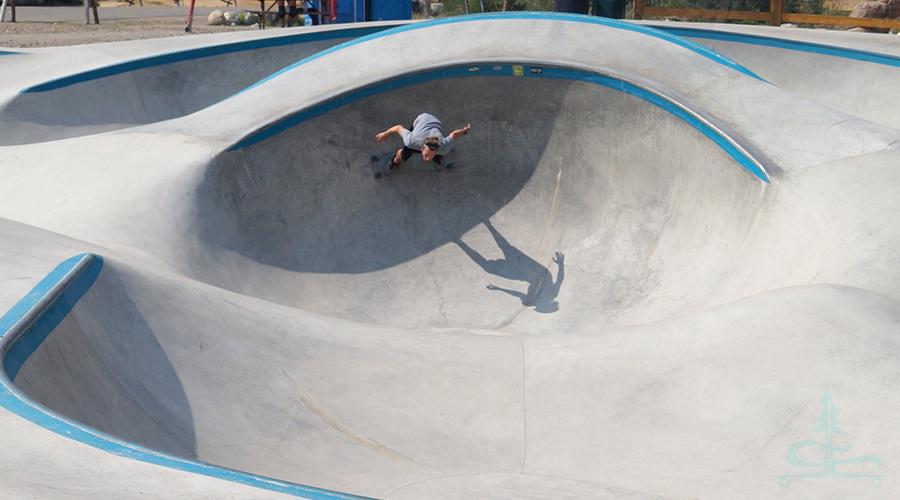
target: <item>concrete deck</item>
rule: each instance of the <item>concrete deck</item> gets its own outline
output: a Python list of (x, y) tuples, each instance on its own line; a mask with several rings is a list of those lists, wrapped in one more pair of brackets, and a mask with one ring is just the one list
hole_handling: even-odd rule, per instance
[[(0, 299), (3, 370), (0, 398), (0, 495), (4, 498), (127, 498), (634, 499), (885, 498), (897, 495), (900, 325), (900, 130), (873, 106), (839, 107), (780, 64), (770, 51), (784, 51), (786, 67), (808, 56), (840, 76), (850, 50), (875, 54), (854, 70), (893, 75), (892, 51), (850, 34), (828, 35), (830, 55), (743, 42), (747, 34), (792, 44), (798, 31), (720, 27), (690, 34), (729, 56), (645, 25), (576, 16), (528, 13), (454, 18), (408, 25), (374, 25), (370, 34), (322, 28), (322, 36), (285, 41), (279, 32), (197, 37), (183, 51), (166, 40), (22, 52), (1, 57), (22, 70), (0, 80), (0, 204)], [(451, 129), (473, 124), (453, 154), (454, 167), (439, 172), (405, 167), (390, 177), (375, 180), (369, 157), (400, 147), (376, 143), (374, 135), (423, 111), (434, 113)], [(54, 293), (60, 297), (31, 328), (15, 325)], [(73, 102), (75, 96), (92, 96), (92, 115)], [(228, 64), (239, 53), (259, 63)]]

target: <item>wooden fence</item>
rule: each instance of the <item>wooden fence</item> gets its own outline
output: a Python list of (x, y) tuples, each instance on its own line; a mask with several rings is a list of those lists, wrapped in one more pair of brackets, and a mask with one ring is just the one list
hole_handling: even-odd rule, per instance
[(633, 10), (635, 19), (642, 19), (646, 16), (702, 18), (724, 20), (746, 20), (764, 22), (776, 26), (786, 23), (836, 25), (873, 28), (900, 29), (900, 19), (878, 19), (823, 15), (785, 13), (785, 0), (771, 0), (769, 12), (736, 11), (724, 10), (686, 9), (651, 7), (645, 5), (646, 0), (634, 0)]

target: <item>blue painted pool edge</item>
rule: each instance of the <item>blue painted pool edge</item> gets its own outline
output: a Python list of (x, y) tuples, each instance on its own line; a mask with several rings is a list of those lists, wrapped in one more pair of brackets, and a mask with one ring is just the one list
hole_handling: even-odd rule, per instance
[[(595, 73), (557, 66), (539, 66), (532, 64), (522, 64), (523, 76), (513, 76), (513, 67), (520, 64), (506, 62), (493, 64), (456, 65), (403, 76), (371, 85), (285, 117), (246, 136), (230, 147), (227, 151), (235, 151), (256, 144), (298, 125), (303, 122), (359, 100), (389, 91), (439, 79), (490, 76), (504, 76), (516, 78), (529, 77), (548, 78), (589, 82), (607, 87), (642, 99), (678, 117), (699, 131), (721, 148), (741, 166), (765, 183), (770, 183), (770, 178), (762, 166), (736, 147), (725, 137), (691, 114), (667, 99), (631, 83)], [(531, 68), (540, 69), (540, 73), (532, 73)]]
[(750, 34), (728, 32), (702, 28), (670, 26), (653, 26), (655, 28), (677, 36), (685, 38), (706, 39), (748, 44), (806, 52), (845, 58), (897, 67), (900, 67), (900, 56), (893, 55), (816, 43)]
[(409, 31), (450, 24), (499, 20), (551, 20), (586, 23), (639, 33), (669, 42), (692, 51), (715, 62), (757, 79), (763, 80), (749, 70), (727, 57), (697, 43), (661, 30), (638, 24), (596, 16), (590, 16), (566, 13), (544, 12), (507, 12), (505, 13), (490, 13), (454, 16), (400, 26), (357, 38), (315, 54), (275, 73), (242, 91), (247, 91), (299, 66), (351, 46)]
[(18, 93), (37, 93), (55, 90), (77, 84), (153, 67), (180, 62), (227, 54), (292, 45), (345, 38), (358, 38), (389, 29), (389, 26), (366, 26), (341, 30), (311, 33), (304, 33), (296, 35), (255, 40), (234, 42), (155, 55), (133, 59), (53, 79), (21, 89)]
[[(12, 382), (26, 360), (58, 325), (95, 281), (102, 267), (102, 258), (93, 254), (81, 254), (66, 260), (60, 264), (43, 279), (20, 301), (8, 312), (0, 318), (0, 340), (3, 344), (0, 349), (3, 372)], [(24, 333), (15, 338), (8, 338), (14, 328), (55, 289), (61, 286), (66, 287), (59, 294), (34, 321), (31, 325), (27, 325)], [(72, 278), (67, 277), (82, 263), (86, 263), (85, 268)]]
[[(374, 500), (369, 498), (286, 482), (211, 465), (158, 452), (119, 439), (76, 422), (47, 409), (31, 400), (15, 387), (13, 381), (27, 359), (60, 323), (96, 281), (103, 268), (102, 256), (87, 253), (75, 256), (61, 263), (36, 285), (31, 291), (0, 318), (0, 407), (60, 435), (122, 457), (249, 486), (312, 500)], [(22, 324), (34, 312), (41, 312), (30, 324)], [(59, 296), (49, 304), (40, 304), (56, 292)], [(36, 311), (36, 307), (42, 307), (44, 311)], [(73, 273), (79, 266), (84, 268)], [(23, 327), (23, 332), (16, 334)]]
[[(18, 93), (32, 93), (50, 91), (85, 82), (152, 67), (230, 53), (340, 38), (349, 38), (353, 39), (295, 64), (286, 69), (292, 68), (342, 47), (413, 29), (420, 29), (443, 24), (501, 19), (546, 19), (590, 23), (644, 34), (670, 42), (755, 78), (760, 78), (736, 62), (697, 43), (659, 29), (607, 18), (562, 13), (540, 12), (519, 12), (515, 13), (492, 13), (450, 17), (396, 27), (380, 26), (366, 26), (294, 36), (235, 42), (219, 45), (184, 50), (134, 59), (54, 79), (22, 89)], [(250, 87), (255, 86), (280, 73), (280, 71)]]

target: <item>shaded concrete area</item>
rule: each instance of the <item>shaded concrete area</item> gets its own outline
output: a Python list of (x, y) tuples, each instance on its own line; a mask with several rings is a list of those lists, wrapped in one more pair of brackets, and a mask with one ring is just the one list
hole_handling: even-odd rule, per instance
[[(423, 23), (361, 38), (299, 62), (209, 104), (182, 95), (196, 110), (116, 131), (0, 148), (0, 311), (12, 310), (59, 262), (86, 251), (104, 258), (95, 282), (25, 361), (0, 401), (3, 447), (1, 492), (21, 498), (52, 488), (72, 498), (274, 498), (283, 492), (306, 498), (479, 499), (867, 498), (894, 494), (900, 446), (896, 432), (900, 322), (899, 131), (793, 94), (698, 46), (636, 25), (563, 15), (514, 14)], [(472, 123), (472, 133), (457, 142), (452, 170), (402, 170), (376, 181), (369, 157), (400, 146), (375, 142), (375, 134), (426, 110), (451, 129)], [(11, 400), (15, 389), (61, 417), (55, 428)], [(80, 425), (113, 444), (106, 448), (76, 436)], [(97, 463), (87, 472), (61, 463), (67, 457)], [(439, 58), (414, 46), (446, 46)]]

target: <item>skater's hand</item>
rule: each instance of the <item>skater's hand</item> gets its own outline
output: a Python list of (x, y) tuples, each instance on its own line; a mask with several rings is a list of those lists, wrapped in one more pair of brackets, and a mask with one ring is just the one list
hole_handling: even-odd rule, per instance
[(471, 126), (470, 124), (463, 128), (457, 129), (451, 132), (450, 137), (454, 140), (456, 140), (463, 136), (468, 134), (471, 130)]
[(489, 290), (496, 290), (497, 288), (497, 287), (491, 284), (490, 284), (485, 287)]
[(398, 124), (376, 135), (376, 140), (379, 142), (385, 142), (393, 135), (397, 134), (401, 134), (404, 129), (404, 127)]

